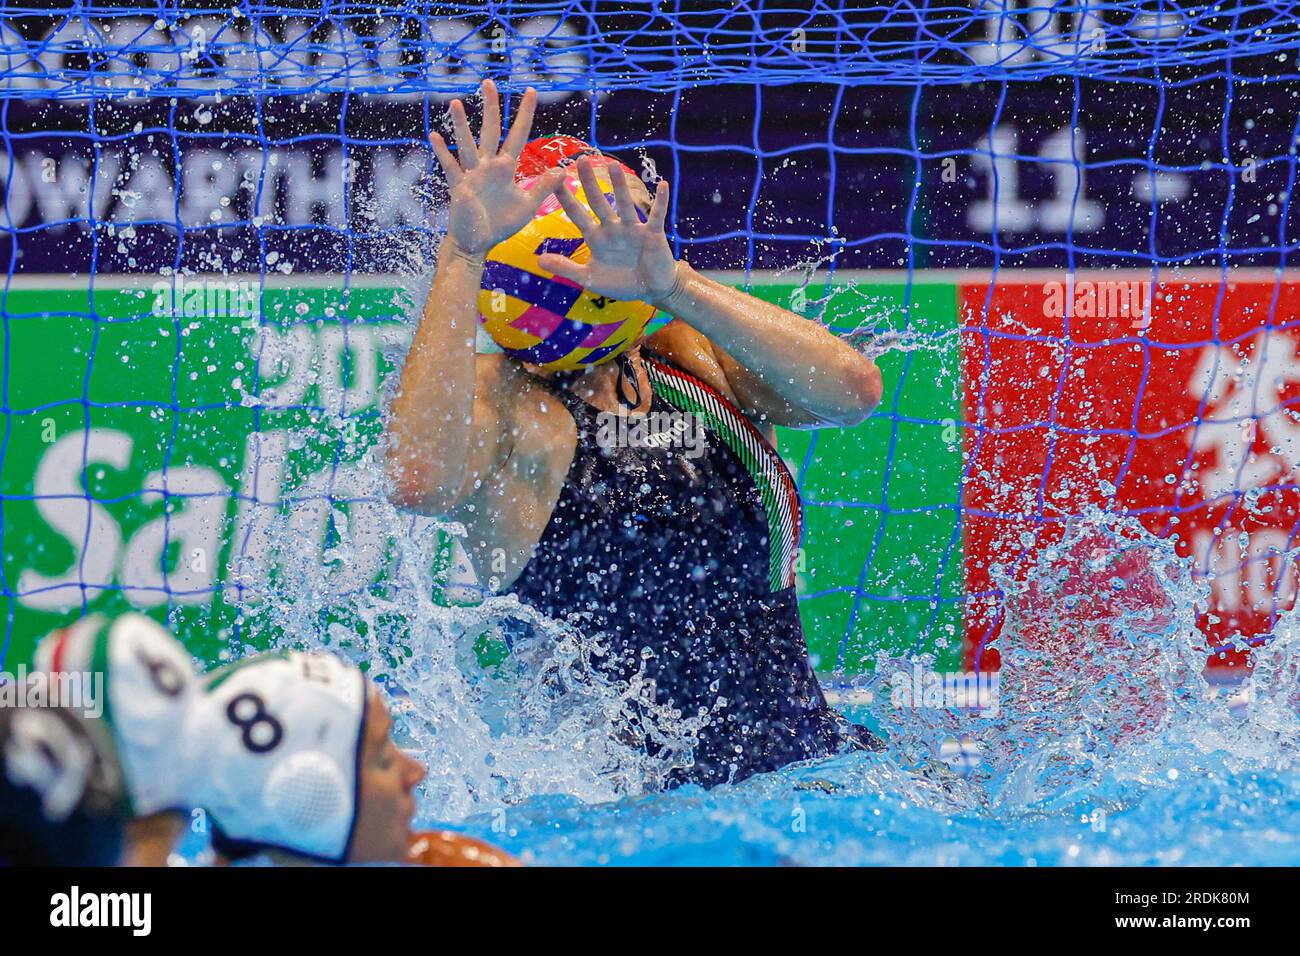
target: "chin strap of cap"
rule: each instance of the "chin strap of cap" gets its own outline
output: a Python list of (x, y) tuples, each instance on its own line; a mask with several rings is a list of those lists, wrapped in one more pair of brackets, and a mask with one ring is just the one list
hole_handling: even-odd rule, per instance
[[(634, 410), (641, 405), (641, 394), (639, 380), (634, 363), (630, 355), (625, 352), (617, 356), (619, 371), (616, 386), (616, 390), (620, 403), (630, 410)], [(632, 396), (629, 400), (627, 394), (627, 383), (630, 378)]]

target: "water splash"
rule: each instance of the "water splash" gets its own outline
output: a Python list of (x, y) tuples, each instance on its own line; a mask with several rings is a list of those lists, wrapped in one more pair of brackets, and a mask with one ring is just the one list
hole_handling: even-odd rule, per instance
[[(1157, 538), (1133, 520), (1097, 512), (1072, 520), (1058, 540), (1036, 550), (1025, 567), (996, 569), (993, 578), (1002, 595), (1001, 667), (992, 686), (996, 698), (929, 700), (917, 693), (915, 674), (934, 672), (933, 655), (877, 656), (874, 671), (852, 682), (853, 689), (875, 699), (872, 713), (889, 737), (889, 752), (876, 758), (841, 758), (799, 771), (825, 778), (846, 819), (826, 827), (839, 830), (865, 806), (909, 819), (916, 842), (886, 859), (864, 845), (840, 854), (843, 862), (934, 862), (930, 837), (946, 840), (935, 818), (961, 826), (977, 852), (953, 854), (946, 862), (1006, 862), (1020, 852), (1074, 862), (1081, 831), (1113, 843), (1105, 821), (1168, 812), (1169, 806), (1196, 806), (1202, 827), (1220, 828), (1195, 801), (1212, 797), (1219, 808), (1266, 817), (1270, 803), (1282, 819), (1300, 814), (1296, 780), (1300, 698), (1300, 613), (1286, 615), (1243, 682), (1227, 685), (1206, 680), (1207, 643), (1198, 623), (1208, 603), (1208, 587), (1169, 539)], [(1129, 828), (1121, 850), (1110, 849), (1092, 862), (1155, 862), (1140, 829)], [(764, 799), (797, 798), (799, 775), (772, 775)], [(1043, 839), (1035, 849), (1018, 845), (1006, 827), (1027, 827)], [(974, 753), (979, 761), (966, 775), (944, 766), (945, 761), (960, 767)], [(1295, 841), (1287, 839), (1276, 848), (1296, 856)], [(1196, 835), (1191, 823), (1182, 842)]]
[[(472, 607), (437, 603), (434, 569), (453, 525), (401, 515), (386, 502), (375, 451), (349, 472), (348, 501), (369, 501), (365, 523), (323, 495), (303, 496), (292, 508), (327, 509), (334, 542), (323, 554), (301, 554), (301, 517), (284, 514), (269, 528), (276, 568), (248, 580), (261, 590), (246, 608), (246, 630), (279, 634), (279, 644), (330, 648), (365, 663), (392, 700), (402, 742), (430, 766), (418, 811), (421, 825), (453, 822), (539, 862), (946, 863), (1081, 862), (1216, 862), (1226, 814), (1252, 821), (1254, 836), (1233, 851), (1259, 861), (1300, 860), (1300, 826), (1296, 757), (1300, 703), (1300, 612), (1284, 615), (1241, 686), (1219, 687), (1205, 677), (1206, 641), (1197, 625), (1207, 606), (1207, 587), (1169, 540), (1155, 537), (1135, 521), (1098, 511), (1069, 519), (1060, 535), (1026, 542), (1024, 567), (993, 570), (1002, 615), (996, 707), (897, 705), (891, 675), (934, 671), (934, 656), (877, 657), (875, 671), (850, 683), (876, 700), (868, 716), (889, 736), (887, 753), (833, 756), (706, 792), (694, 786), (658, 793), (674, 768), (686, 765), (698, 725), (654, 705), (648, 687), (602, 676), (600, 637), (543, 618), (510, 597), (492, 597)], [(857, 345), (873, 354), (944, 346), (922, 330), (891, 331), (892, 321), (858, 329)], [(472, 647), (520, 634), (502, 662), (484, 667)], [(354, 569), (376, 565), (375, 549), (383, 550), (381, 586), (359, 579)], [(866, 302), (861, 315), (879, 323), (879, 303)], [(361, 526), (388, 529), (379, 542)]]
[[(1079, 518), (1020, 571), (995, 574), (1003, 593), (1002, 665), (995, 706), (893, 706), (890, 673), (934, 666), (932, 657), (882, 659), (857, 685), (877, 695), (873, 713), (891, 740), (884, 754), (848, 754), (810, 762), (706, 792), (694, 786), (656, 793), (673, 766), (686, 762), (692, 727), (672, 714), (647, 709), (646, 687), (613, 684), (598, 673), (599, 641), (540, 617), (511, 598), (494, 597), (473, 608), (435, 604), (430, 573), (443, 524), (424, 521), (396, 539), (388, 585), (356, 592), (339, 572), (358, 556), (346, 515), (336, 512), (337, 540), (325, 560), (287, 561), (277, 576), (273, 598), (248, 609), (251, 624), (281, 630), (286, 644), (328, 647), (366, 661), (393, 701), (405, 741), (431, 766), (419, 809), (421, 825), (452, 822), (541, 863), (712, 863), (777, 864), (1156, 863), (1295, 860), (1300, 851), (1286, 821), (1300, 819), (1296, 766), (1300, 623), (1292, 614), (1258, 653), (1246, 684), (1226, 689), (1204, 679), (1205, 641), (1196, 624), (1206, 601), (1205, 585), (1170, 543), (1113, 514)], [(525, 620), (533, 630), (501, 665), (483, 668), (468, 646)], [(980, 753), (979, 765), (964, 778), (939, 760), (942, 742), (961, 739)], [(645, 736), (621, 736), (610, 729), (634, 726), (666, 748), (656, 759), (645, 756)]]
[[(276, 646), (328, 649), (354, 658), (389, 695), (401, 744), (418, 755), (430, 769), (421, 793), (421, 823), (450, 822), (544, 794), (569, 794), (584, 802), (599, 802), (659, 789), (673, 770), (689, 764), (699, 722), (657, 705), (647, 683), (613, 681), (598, 668), (605, 650), (598, 637), (538, 614), (511, 596), (494, 596), (475, 606), (448, 606), (433, 599), (441, 585), (433, 571), (455, 525), (401, 514), (384, 499), (382, 470), (373, 456), (352, 472), (347, 499), (369, 501), (366, 522), (397, 530), (386, 542), (356, 532), (346, 510), (319, 497), (306, 498), (267, 527), (274, 569), (246, 569), (246, 584), (254, 587), (244, 608), (244, 631), (273, 638)], [(319, 556), (302, 547), (303, 508), (330, 508), (333, 543)], [(504, 634), (516, 635), (511, 653), (499, 664), (484, 666), (473, 651), (476, 641), (501, 640)], [(387, 548), (386, 573), (380, 585), (359, 584), (351, 569), (374, 566), (373, 548)]]

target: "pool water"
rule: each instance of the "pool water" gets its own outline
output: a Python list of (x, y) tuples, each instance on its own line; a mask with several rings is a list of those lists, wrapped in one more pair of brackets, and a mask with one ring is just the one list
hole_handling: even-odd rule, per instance
[[(512, 598), (493, 598), (476, 607), (444, 607), (430, 600), (428, 535), (405, 542), (401, 573), (384, 592), (331, 593), (330, 569), (304, 562), (281, 579), (275, 598), (250, 611), (252, 622), (276, 626), (288, 645), (325, 647), (365, 662), (391, 700), (399, 742), (430, 767), (420, 793), (417, 826), (459, 828), (543, 865), (1293, 865), (1300, 862), (1300, 623), (1293, 614), (1280, 619), (1272, 641), (1254, 653), (1252, 670), (1227, 676), (1206, 671), (1207, 648), (1197, 625), (1208, 595), (1172, 545), (1110, 515), (1082, 519), (1017, 578), (1000, 580), (1005, 617), (998, 641), (1002, 663), (994, 700), (932, 702), (903, 693), (910, 677), (934, 666), (928, 655), (875, 659), (865, 674), (833, 676), (848, 715), (887, 736), (886, 752), (839, 754), (705, 791), (697, 786), (659, 789), (670, 766), (688, 759), (691, 722), (666, 711), (648, 721), (668, 756), (650, 759), (636, 740), (614, 732), (632, 707), (644, 714), (645, 688), (609, 683), (599, 672), (600, 641), (538, 617)], [(531, 617), (533, 634), (500, 663), (486, 667), (472, 648), (518, 617)], [(338, 515), (342, 561), (350, 548), (345, 515)], [(344, 604), (354, 626), (337, 623)]]
[(1296, 774), (1235, 772), (1212, 758), (1186, 765), (1183, 772), (1113, 779), (1097, 787), (1088, 797), (1046, 809), (1002, 810), (964, 806), (894, 765), (888, 757), (856, 754), (831, 758), (708, 791), (694, 787), (593, 806), (565, 797), (536, 797), (502, 814), (471, 815), (459, 828), (514, 851), (532, 863), (560, 865), (795, 865), (799, 866), (914, 865), (1294, 865), (1300, 858), (1300, 781)]

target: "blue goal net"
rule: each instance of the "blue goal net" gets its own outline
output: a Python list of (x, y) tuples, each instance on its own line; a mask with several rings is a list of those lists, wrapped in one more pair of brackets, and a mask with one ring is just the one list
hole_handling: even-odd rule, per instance
[[(877, 648), (922, 649), (981, 666), (1007, 618), (1009, 582), (1041, 565), (1043, 548), (1086, 513), (1120, 514), (1175, 545), (1212, 588), (1203, 626), (1225, 661), (1269, 635), (1296, 597), (1294, 536), (1300, 516), (1292, 410), (1300, 388), (1291, 364), (1297, 301), (1289, 271), (1300, 116), (1297, 4), (973, 0), (885, 3), (650, 0), (471, 4), (107, 3), (0, 4), (0, 255), (5, 263), (0, 515), (6, 652), (26, 656), (37, 633), (90, 609), (135, 606), (170, 615), (210, 657), (245, 639), (244, 606), (275, 554), (257, 538), (261, 513), (286, 518), (327, 564), (339, 537), (376, 518), (356, 465), (378, 436), (385, 378), (399, 359), (442, 228), (445, 195), (427, 142), (453, 96), (469, 97), (492, 76), (511, 101), (530, 84), (541, 92), (535, 133), (575, 133), (673, 187), (668, 232), (679, 256), (830, 326), (872, 352), (886, 372), (886, 398), (873, 420), (848, 435), (785, 433), (781, 449), (799, 480), (805, 506), (804, 615), (821, 669), (859, 671)], [(348, 584), (363, 589), (392, 570), (378, 543)]]

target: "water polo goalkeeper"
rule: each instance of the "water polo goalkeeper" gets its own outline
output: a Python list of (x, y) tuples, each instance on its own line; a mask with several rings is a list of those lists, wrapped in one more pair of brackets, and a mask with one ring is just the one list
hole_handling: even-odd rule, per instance
[[(661, 179), (653, 195), (621, 165), (568, 136), (528, 142), (537, 94), (528, 89), (503, 145), (499, 98), (492, 81), (484, 81), (482, 134), (476, 143), (460, 99), (449, 107), (457, 153), (435, 132), (430, 140), (451, 189), (447, 225), (432, 286), (387, 419), (388, 461), (393, 500), (412, 511), (450, 516), (468, 529), (463, 544), (484, 586), (511, 593), (554, 618), (583, 612), (583, 630), (602, 633), (610, 649), (604, 664), (619, 678), (643, 671), (662, 703), (707, 719), (684, 779), (711, 785), (851, 746), (877, 746), (876, 740), (829, 709), (811, 666), (797, 607), (794, 576), (800, 534), (800, 505), (792, 478), (775, 449), (775, 425), (802, 428), (856, 425), (878, 405), (883, 387), (877, 367), (815, 322), (706, 278), (672, 253), (664, 229), (670, 187)], [(531, 334), (541, 342), (573, 331), (563, 309), (552, 307), (558, 289), (651, 306), (672, 316), (670, 324), (607, 355), (584, 353), (565, 370), (500, 351), (479, 355), (476, 348), (485, 266), (499, 267), (494, 248), (531, 224), (550, 196), (582, 234), (582, 255), (566, 256), (563, 246), (538, 247), (537, 267), (502, 294), (551, 298), (531, 304), (562, 316), (558, 324), (534, 323)]]

